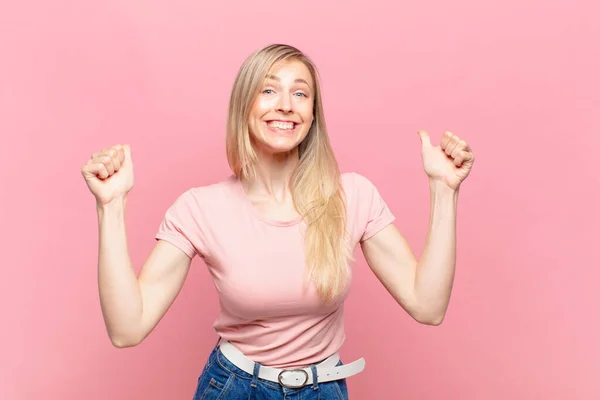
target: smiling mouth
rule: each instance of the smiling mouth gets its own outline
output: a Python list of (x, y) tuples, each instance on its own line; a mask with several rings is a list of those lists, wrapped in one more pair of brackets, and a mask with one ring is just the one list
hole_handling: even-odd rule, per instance
[(272, 121), (268, 121), (270, 122), (267, 122), (267, 126), (272, 129), (280, 131), (289, 131), (294, 129), (298, 124), (293, 122)]

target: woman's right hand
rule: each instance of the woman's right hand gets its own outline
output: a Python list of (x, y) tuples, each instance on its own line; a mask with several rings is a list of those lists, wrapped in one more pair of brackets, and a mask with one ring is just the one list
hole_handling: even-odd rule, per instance
[(125, 198), (126, 194), (133, 188), (134, 182), (134, 175), (130, 147), (129, 145), (115, 145), (93, 154), (82, 168), (81, 172), (91, 193), (94, 195), (99, 206), (105, 205), (117, 198)]

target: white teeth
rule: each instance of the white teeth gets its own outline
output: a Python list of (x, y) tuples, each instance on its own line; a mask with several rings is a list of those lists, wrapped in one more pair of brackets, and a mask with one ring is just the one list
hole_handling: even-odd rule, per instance
[(269, 122), (268, 125), (273, 128), (285, 130), (290, 130), (294, 128), (294, 123), (292, 122), (287, 122), (271, 121), (273, 122)]

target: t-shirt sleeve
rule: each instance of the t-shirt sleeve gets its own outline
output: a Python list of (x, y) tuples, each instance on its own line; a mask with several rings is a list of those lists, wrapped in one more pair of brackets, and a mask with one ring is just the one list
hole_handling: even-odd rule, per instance
[(205, 256), (205, 239), (201, 221), (202, 215), (199, 200), (190, 189), (179, 196), (167, 210), (155, 236), (156, 240), (164, 240), (176, 246), (192, 259), (197, 255)]
[(358, 208), (364, 222), (364, 227), (360, 241), (364, 241), (370, 238), (394, 221), (395, 217), (390, 210), (378, 190), (370, 180), (359, 174), (355, 174), (356, 191)]

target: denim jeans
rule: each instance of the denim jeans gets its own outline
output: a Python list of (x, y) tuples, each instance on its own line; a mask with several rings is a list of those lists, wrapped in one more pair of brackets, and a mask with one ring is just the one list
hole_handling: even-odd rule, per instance
[[(220, 350), (218, 344), (211, 353), (198, 380), (198, 384), (193, 400), (331, 400), (348, 400), (346, 379), (342, 379), (323, 383), (316, 383), (300, 388), (286, 388), (277, 383), (258, 378), (259, 364), (255, 364), (254, 374), (250, 374), (238, 368), (227, 359)], [(310, 366), (314, 376), (316, 376), (315, 364)], [(342, 365), (341, 360), (337, 365)]]

